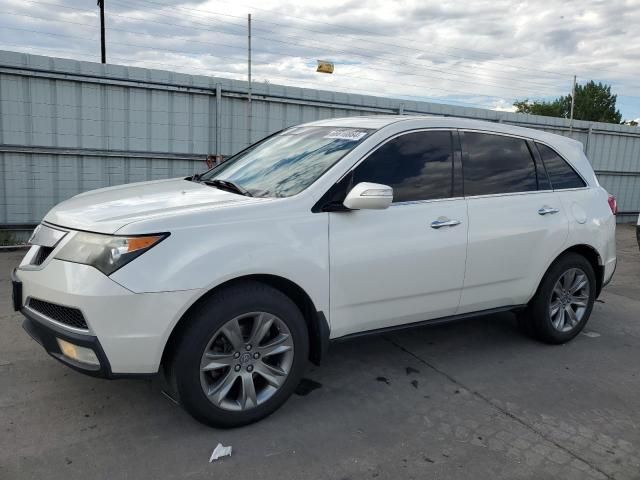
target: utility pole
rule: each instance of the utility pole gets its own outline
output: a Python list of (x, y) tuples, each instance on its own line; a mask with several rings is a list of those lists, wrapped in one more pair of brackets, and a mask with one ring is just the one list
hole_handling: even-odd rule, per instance
[(569, 133), (572, 133), (572, 127), (574, 112), (575, 97), (576, 87), (576, 77), (574, 74), (573, 81), (572, 91), (571, 98), (570, 119), (570, 122)]
[(104, 0), (97, 0), (97, 5), (99, 6), (100, 10), (101, 34), (101, 63), (104, 64), (106, 63), (106, 56), (105, 33), (104, 9)]
[(247, 144), (251, 144), (252, 132), (252, 78), (251, 51), (251, 12), (248, 15), (248, 106), (247, 129)]

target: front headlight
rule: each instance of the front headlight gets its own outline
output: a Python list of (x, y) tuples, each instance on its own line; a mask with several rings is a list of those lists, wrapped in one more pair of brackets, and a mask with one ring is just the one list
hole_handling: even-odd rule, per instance
[(58, 253), (55, 258), (62, 260), (93, 266), (105, 274), (109, 275), (139, 256), (168, 236), (166, 233), (146, 236), (114, 236), (82, 232), (78, 232)]

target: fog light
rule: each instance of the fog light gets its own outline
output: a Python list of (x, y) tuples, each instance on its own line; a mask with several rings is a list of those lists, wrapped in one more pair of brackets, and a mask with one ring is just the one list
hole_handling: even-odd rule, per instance
[(99, 366), (100, 363), (95, 353), (92, 349), (76, 345), (56, 337), (56, 339), (58, 344), (64, 356), (81, 363)]

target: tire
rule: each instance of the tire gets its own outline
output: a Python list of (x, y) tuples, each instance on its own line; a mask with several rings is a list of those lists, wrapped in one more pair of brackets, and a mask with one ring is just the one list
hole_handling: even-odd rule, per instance
[(225, 288), (202, 301), (188, 314), (187, 323), (176, 345), (171, 370), (180, 404), (198, 421), (213, 427), (230, 428), (253, 423), (271, 414), (289, 398), (301, 379), (308, 361), (309, 339), (305, 319), (293, 301), (279, 290), (255, 281), (247, 281)]
[[(519, 322), (524, 331), (541, 341), (551, 344), (560, 344), (570, 341), (584, 328), (592, 311), (597, 287), (595, 274), (592, 266), (586, 258), (576, 253), (567, 253), (556, 260), (550, 267), (544, 276), (535, 295), (524, 312), (519, 315)], [(575, 291), (575, 295), (569, 295), (565, 292), (572, 290), (584, 283), (585, 286)]]

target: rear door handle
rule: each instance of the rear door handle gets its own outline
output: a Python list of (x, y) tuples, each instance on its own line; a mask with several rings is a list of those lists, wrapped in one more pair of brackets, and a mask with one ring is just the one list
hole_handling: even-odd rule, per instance
[(541, 215), (554, 214), (559, 212), (559, 209), (551, 207), (545, 205), (538, 210), (538, 214)]
[(453, 227), (459, 225), (461, 222), (458, 220), (452, 220), (445, 217), (441, 217), (436, 220), (432, 222), (431, 223), (431, 228), (438, 229), (444, 227)]

